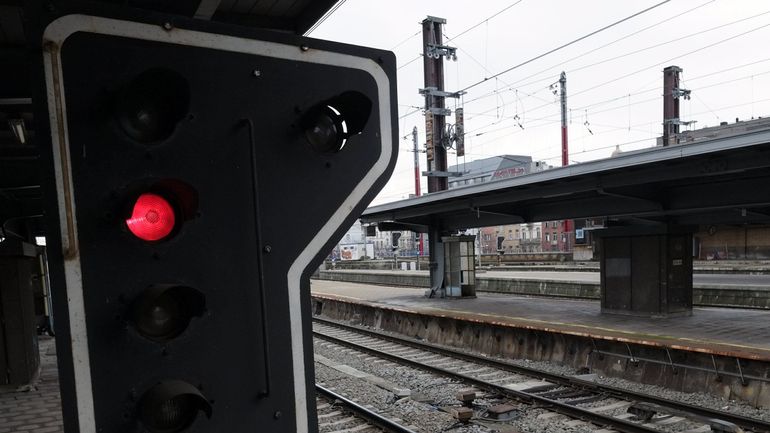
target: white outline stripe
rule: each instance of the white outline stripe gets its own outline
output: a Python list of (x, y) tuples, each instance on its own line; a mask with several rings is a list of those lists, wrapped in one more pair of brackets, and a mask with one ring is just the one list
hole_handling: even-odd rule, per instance
[[(62, 84), (63, 77), (60, 62), (55, 60), (60, 60), (58, 48), (53, 50), (45, 45), (43, 49), (47, 99), (51, 132), (52, 148), (60, 225), (69, 321), (71, 350), (79, 427), (79, 431), (83, 433), (95, 432), (94, 408), (87, 334), (80, 258), (77, 243), (77, 225), (74, 198), (67, 199), (64, 192), (66, 182), (70, 191), (75, 191), (71, 176), (65, 179), (64, 167), (70, 167), (69, 146), (65, 99), (61, 86), (57, 89), (54, 83)], [(73, 234), (69, 232), (70, 228), (67, 222), (67, 205), (71, 213)], [(74, 246), (69, 243), (70, 234), (75, 241)], [(63, 127), (63, 131), (59, 129), (59, 119)], [(63, 146), (60, 137), (64, 142)]]
[[(380, 132), (382, 146), (379, 159), (343, 203), (291, 265), (287, 275), (290, 318), (291, 343), (294, 372), (295, 409), (297, 417), (297, 433), (308, 433), (304, 354), (300, 292), (302, 273), (354, 208), (364, 197), (376, 180), (385, 173), (392, 155), (390, 82), (384, 70), (372, 60), (339, 53), (314, 50), (302, 51), (295, 46), (181, 29), (167, 31), (158, 26), (83, 15), (69, 15), (56, 19), (44, 31), (44, 44), (53, 43), (60, 47), (68, 37), (78, 31), (117, 36), (271, 57), (289, 60), (359, 69), (370, 74), (377, 83), (380, 106)], [(95, 433), (92, 390), (90, 386), (90, 370), (84, 312), (79, 255), (65, 262), (70, 313), (70, 326), (73, 336), (72, 348), (80, 426), (80, 433)], [(57, 96), (62, 104), (62, 114), (66, 123), (63, 89), (59, 95), (54, 94), (52, 76), (48, 72), (53, 56), (59, 56), (58, 48), (53, 53), (44, 50), (49, 107), (55, 107)], [(71, 178), (62, 180), (63, 173), (58, 168), (56, 172), (61, 223), (65, 223), (65, 199), (61, 189), (64, 181), (72, 182)], [(50, 114), (55, 159), (59, 167), (63, 161), (69, 164), (68, 156), (57, 154), (56, 110)], [(74, 213), (74, 198), (70, 197), (70, 205)], [(65, 143), (68, 138), (65, 127)], [(59, 67), (59, 78), (63, 77)], [(63, 243), (66, 234), (63, 229)]]

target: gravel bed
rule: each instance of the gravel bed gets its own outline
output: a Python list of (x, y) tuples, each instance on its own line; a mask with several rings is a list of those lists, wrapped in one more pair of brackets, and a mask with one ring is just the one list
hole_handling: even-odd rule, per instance
[[(598, 376), (595, 382), (650, 395), (661, 397), (702, 407), (725, 411), (735, 414), (770, 422), (770, 409), (756, 408), (744, 402), (726, 399), (704, 393), (689, 393), (681, 392), (654, 385), (648, 385), (622, 379)], [(509, 362), (514, 364), (542, 370), (552, 373), (566, 375), (573, 375), (581, 373), (570, 367), (546, 361), (536, 361), (521, 359), (513, 359), (471, 352), (477, 355)], [(522, 419), (523, 425), (517, 425), (515, 421), (511, 423), (523, 432), (550, 432), (549, 428), (555, 428), (552, 423), (539, 421), (528, 426), (528, 421)], [(694, 427), (687, 422), (683, 422), (664, 427), (668, 431), (675, 432)], [(570, 431), (570, 427), (561, 425), (556, 431), (580, 432), (583, 427), (579, 425)], [(437, 398), (443, 404), (451, 404), (451, 398)], [(398, 383), (398, 375), (391, 375), (389, 380)], [(419, 379), (416, 387), (407, 386), (415, 392), (420, 389)], [(371, 372), (385, 378), (383, 372)], [(457, 350), (458, 348), (450, 346), (442, 346), (447, 348)], [(402, 337), (404, 336), (394, 333), (387, 333), (396, 336)], [(588, 404), (583, 407), (592, 407), (592, 404)], [(380, 329), (372, 328), (377, 331), (382, 332)], [(527, 415), (526, 419), (532, 418)], [(463, 387), (458, 385), (457, 389)], [(618, 412), (623, 413), (624, 409)], [(591, 431), (590, 428), (584, 431)], [(356, 362), (361, 362), (357, 358)], [(363, 366), (362, 370), (366, 371)], [(602, 405), (607, 403), (596, 404)]]
[[(409, 399), (398, 399), (392, 393), (367, 382), (353, 378), (326, 366), (316, 363), (316, 381), (329, 388), (334, 388), (336, 392), (355, 401), (360, 404), (370, 405), (379, 413), (390, 418), (398, 418), (403, 420), (402, 424), (417, 426), (421, 432), (443, 432), (455, 425), (456, 421), (450, 414), (440, 411), (434, 406)], [(474, 425), (451, 430), (460, 433), (480, 433), (490, 431), (482, 427)]]
[(602, 384), (609, 385), (646, 394), (653, 395), (701, 407), (725, 411), (734, 414), (762, 420), (770, 422), (770, 409), (756, 408), (750, 405), (740, 401), (726, 399), (708, 394), (700, 393), (688, 393), (673, 390), (654, 385), (643, 384), (623, 379), (598, 376), (596, 382)]
[[(696, 406), (725, 411), (735, 414), (770, 422), (770, 408), (757, 408), (747, 403), (736, 400), (731, 400), (705, 393), (690, 393), (677, 391), (654, 385), (643, 384), (623, 379), (599, 376), (596, 383), (609, 385), (624, 389), (686, 403)], [(535, 361), (523, 359), (516, 359), (493, 356), (471, 351), (472, 354), (504, 361), (517, 365), (539, 369), (555, 374), (572, 375), (579, 374), (576, 370), (570, 367), (546, 361)], [(457, 347), (442, 345), (437, 346), (458, 350)], [(395, 333), (385, 332), (388, 334), (399, 337), (404, 336)], [(375, 331), (384, 332), (374, 328), (369, 328)]]
[(410, 389), (413, 395), (419, 395), (419, 399), (430, 403), (432, 407), (455, 406), (459, 403), (454, 396), (457, 391), (467, 387), (450, 379), (426, 373), (416, 369), (402, 366), (389, 362), (384, 362), (375, 364), (366, 361), (366, 356), (359, 357), (345, 351), (341, 351), (338, 346), (334, 347), (326, 347), (318, 342), (314, 346), (315, 353), (340, 362), (361, 371), (380, 377), (401, 387)]
[[(538, 415), (548, 413), (546, 409), (536, 409), (524, 404), (517, 405), (506, 399), (502, 400), (495, 397), (482, 394), (474, 401), (477, 414), (485, 408), (497, 404), (513, 404), (522, 411), (520, 418), (505, 422), (495, 422), (484, 420), (475, 420), (467, 426), (459, 426), (449, 414), (440, 411), (440, 407), (460, 405), (454, 396), (457, 391), (469, 387), (452, 380), (389, 362), (373, 363), (365, 356), (360, 356), (338, 346), (329, 345), (321, 340), (316, 340), (314, 347), (315, 353), (334, 360), (361, 371), (369, 373), (411, 390), (413, 397), (396, 400), (391, 393), (360, 380), (353, 379), (333, 369), (317, 363), (316, 377), (319, 382), (325, 381), (327, 385), (349, 390), (356, 396), (356, 401), (365, 401), (380, 410), (389, 412), (413, 425), (420, 427), (421, 432), (491, 432), (552, 433), (566, 432), (585, 433), (594, 432), (596, 428), (589, 425), (566, 426), (556, 419), (542, 420), (537, 419)], [(370, 394), (381, 397), (369, 397)], [(405, 409), (400, 405), (407, 405)]]

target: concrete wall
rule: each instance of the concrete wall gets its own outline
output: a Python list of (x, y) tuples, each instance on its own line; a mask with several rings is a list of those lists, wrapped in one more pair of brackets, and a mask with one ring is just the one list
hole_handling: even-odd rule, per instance
[(499, 254), (487, 254), (481, 255), (481, 265), (507, 264), (537, 262), (564, 262), (572, 260), (572, 253), (562, 252), (537, 252), (533, 253), (518, 253), (498, 255)]
[(419, 264), (418, 270), (427, 270), (429, 265), (429, 261), (427, 257), (420, 257), (418, 262), (415, 257), (404, 257), (396, 260), (392, 259), (370, 260), (338, 261), (333, 262), (329, 260), (325, 261), (324, 265), (327, 270), (394, 270), (401, 269), (402, 263), (406, 263), (409, 270), (410, 263)]
[[(600, 300), (600, 284), (542, 280), (532, 280), (505, 278), (496, 278), (493, 273), (476, 276), (476, 291), (481, 292), (510, 293), (510, 294), (561, 297)], [(732, 307), (770, 309), (770, 291), (755, 289), (729, 289), (711, 285), (700, 285), (693, 288), (693, 304), (697, 306)], [(395, 272), (370, 272), (362, 273), (326, 270), (319, 273), (318, 279), (395, 286), (420, 287), (429, 288), (429, 277), (427, 273)]]

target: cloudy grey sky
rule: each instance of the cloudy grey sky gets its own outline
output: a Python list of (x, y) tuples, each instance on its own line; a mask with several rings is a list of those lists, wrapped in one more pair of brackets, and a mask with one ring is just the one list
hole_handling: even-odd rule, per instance
[[(573, 163), (608, 157), (617, 144), (623, 151), (653, 146), (662, 129), (662, 69), (672, 64), (683, 68), (683, 87), (692, 90), (692, 98), (681, 105), (681, 119), (698, 121), (691, 128), (713, 126), (722, 121), (770, 116), (770, 52), (766, 48), (770, 40), (770, 0), (670, 0), (661, 6), (589, 38), (470, 89), (458, 104), (464, 107), (466, 122), (466, 157), (448, 156), (450, 165), (501, 154), (529, 155), (552, 165), (560, 165), (560, 112), (558, 98), (548, 86), (557, 82), (561, 71), (567, 72), (568, 88), (570, 159)], [(444, 31), (447, 44), (458, 48), (458, 62), (445, 61), (446, 91), (462, 89), (586, 34), (661, 2), (662, 0), (628, 1), (606, 0), (492, 0), (431, 2), (414, 0), (348, 0), (309, 36), (390, 50), (398, 57), (399, 134), (405, 137), (417, 125), (421, 146), (424, 141), (424, 118), (417, 108), (424, 104), (417, 90), (423, 86), (420, 23), (428, 14), (447, 19)], [(399, 160), (391, 181), (375, 200), (375, 204), (402, 199), (414, 192), (411, 136), (400, 143)], [(421, 169), (425, 171), (425, 155), (421, 154)], [(428, 190), (423, 176), (423, 191)]]

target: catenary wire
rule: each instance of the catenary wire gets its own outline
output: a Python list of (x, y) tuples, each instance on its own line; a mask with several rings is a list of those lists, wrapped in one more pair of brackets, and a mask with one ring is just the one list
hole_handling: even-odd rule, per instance
[[(706, 2), (687, 10), (634, 32), (628, 34), (603, 45), (597, 47), (573, 57), (555, 64), (550, 67), (532, 74), (513, 82), (513, 85), (548, 72), (557, 67), (565, 64), (569, 62), (585, 56), (614, 44), (618, 42), (641, 33), (672, 20), (712, 3), (717, 0), (710, 0)], [(497, 91), (493, 91), (475, 98), (466, 102), (472, 102), (493, 95)], [(525, 87), (536, 82), (531, 82), (517, 87)], [(550, 77), (545, 80), (550, 80)], [(506, 89), (510, 91), (512, 89)]]
[(418, 30), (417, 32), (404, 39), (388, 50), (392, 51), (410, 40), (415, 37), (421, 34), (422, 30)]
[[(593, 67), (629, 56), (666, 45), (674, 43), (739, 23), (765, 15), (770, 13), (770, 10), (756, 14), (713, 27), (705, 29), (663, 42), (651, 45), (632, 51), (574, 68), (567, 71), (568, 73), (572, 73)], [(591, 53), (603, 47), (612, 44), (610, 43), (598, 48), (594, 49), (549, 68), (521, 79), (513, 82), (513, 86), (521, 82), (538, 75), (555, 67)], [(551, 80), (551, 77), (544, 77), (521, 84), (516, 87), (523, 88), (532, 85)], [(469, 103), (497, 94), (499, 90), (495, 90), (466, 101)], [(513, 89), (507, 89), (503, 91), (509, 91)], [(665, 20), (657, 24), (665, 22)]]
[[(569, 96), (574, 97), (607, 85), (615, 83), (619, 80), (626, 78), (670, 62), (715, 46), (770, 26), (770, 24), (765, 24), (755, 28), (709, 44), (673, 57), (668, 59), (620, 76), (611, 79), (588, 88), (573, 93)], [(554, 104), (551, 103), (547, 103), (528, 109), (529, 113), (540, 110), (541, 109)]]
[(418, 60), (422, 58), (422, 54), (418, 54), (416, 57), (405, 63), (397, 67), (397, 70), (399, 70)]
[(462, 31), (453, 37), (448, 39), (444, 41), (445, 43), (458, 38), (489, 21), (522, 2), (524, 0), (518, 0), (504, 8), (483, 20), (476, 24)]
[[(619, 55), (598, 61), (569, 70), (568, 72), (572, 73), (613, 61), (649, 50), (674, 43), (720, 29), (765, 15), (770, 14), (770, 10), (747, 17), (727, 23), (685, 35), (674, 39), (670, 39), (663, 42), (645, 47)], [(533, 81), (520, 86), (523, 87), (545, 81), (549, 80), (549, 78), (544, 78), (539, 80)]]
[(671, 0), (665, 0), (661, 2), (621, 19), (601, 28), (580, 37), (548, 51), (491, 76), (492, 77), (487, 77), (460, 90), (462, 91), (466, 91), (491, 79), (509, 72), (546, 56), (583, 40), (606, 30), (631, 19), (665, 4)]
[[(705, 85), (697, 88), (697, 90), (702, 90), (731, 84), (754, 77), (770, 74), (770, 70), (766, 70), (748, 75)], [(592, 115), (623, 109), (633, 106), (660, 101), (660, 97), (654, 97), (632, 102), (634, 103), (620, 105), (600, 110), (592, 111)], [(578, 111), (583, 110), (592, 106), (596, 106), (605, 103), (623, 99), (627, 97), (660, 90), (657, 88), (625, 95), (598, 103), (582, 107), (572, 109)], [(503, 127), (478, 133), (477, 131), (492, 125), (485, 126), (467, 131), (465, 135), (479, 136), (504, 130), (517, 127), (517, 125), (510, 125)], [(560, 123), (560, 113), (554, 113), (543, 117), (529, 119), (535, 121), (547, 121), (549, 124)], [(712, 114), (719, 118), (711, 108), (697, 96), (697, 91), (692, 94), (701, 101), (705, 107), (709, 109)], [(697, 79), (715, 75), (711, 73), (687, 80), (689, 83)], [(506, 120), (512, 120), (512, 117), (505, 117), (494, 123), (499, 124)], [(729, 68), (726, 70), (731, 70), (735, 68)]]
[(642, 68), (633, 72), (622, 75), (613, 79), (585, 89), (579, 91), (572, 94), (573, 97), (590, 91), (608, 84), (610, 84), (619, 80), (659, 66), (698, 52), (746, 35), (770, 26), (770, 23), (769, 23), (752, 29), (707, 45), (654, 64), (644, 68)]

